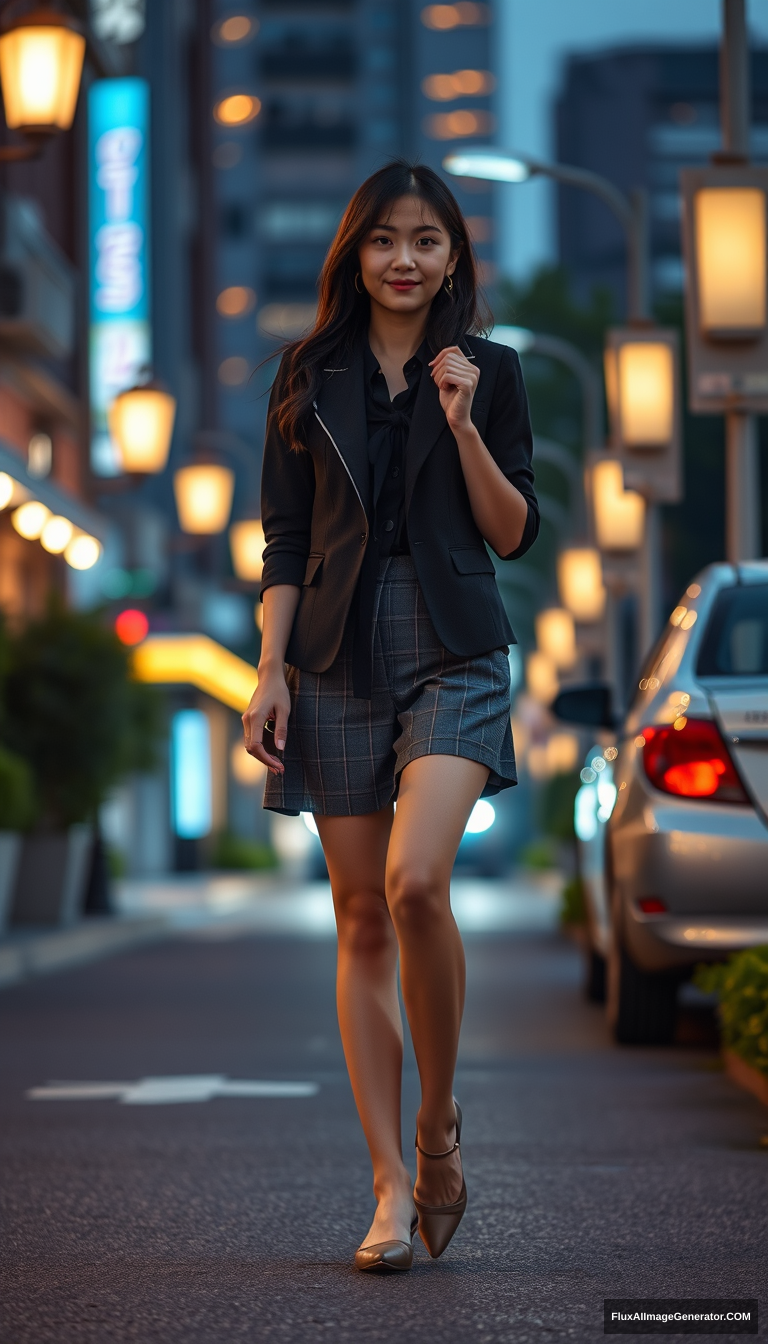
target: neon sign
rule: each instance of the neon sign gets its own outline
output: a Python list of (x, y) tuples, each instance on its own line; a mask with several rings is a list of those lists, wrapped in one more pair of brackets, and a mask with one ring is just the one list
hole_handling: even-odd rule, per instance
[(91, 464), (96, 475), (115, 475), (121, 470), (119, 450), (109, 435), (106, 410), (119, 392), (141, 381), (152, 357), (149, 281), (150, 277), (148, 184), (149, 86), (142, 78), (99, 80), (89, 89), (89, 160), (90, 270), (90, 336)]

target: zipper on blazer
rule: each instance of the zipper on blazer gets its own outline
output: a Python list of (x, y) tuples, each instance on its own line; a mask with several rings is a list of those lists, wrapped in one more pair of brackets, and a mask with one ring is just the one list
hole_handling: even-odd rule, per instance
[(313, 403), (315, 416), (324, 431), (328, 437), (337, 453), (344, 468), (352, 484), (364, 515), (366, 519), (366, 532), (363, 539), (366, 542), (368, 538), (368, 520), (366, 511), (360, 493), (348, 466), (341, 452), (332, 435), (327, 427), (320, 417), (316, 407), (316, 403)]

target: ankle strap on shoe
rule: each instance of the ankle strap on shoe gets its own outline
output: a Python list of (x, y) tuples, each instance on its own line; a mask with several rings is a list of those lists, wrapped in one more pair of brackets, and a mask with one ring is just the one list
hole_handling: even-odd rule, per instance
[(415, 1145), (416, 1149), (421, 1155), (431, 1159), (438, 1160), (450, 1156), (456, 1151), (460, 1149), (460, 1141), (457, 1139), (452, 1147), (445, 1151), (440, 1153), (430, 1153), (421, 1148), (418, 1142), (418, 1136), (416, 1136)]

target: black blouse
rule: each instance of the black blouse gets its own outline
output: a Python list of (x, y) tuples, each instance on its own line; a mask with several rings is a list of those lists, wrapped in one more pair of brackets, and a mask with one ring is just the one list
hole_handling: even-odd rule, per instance
[(380, 560), (393, 556), (410, 554), (405, 513), (405, 457), (412, 416), (420, 381), (429, 357), (425, 342), (402, 370), (409, 386), (391, 399), (386, 379), (366, 340), (364, 351), (364, 384), (373, 516), (368, 543), (350, 615), (353, 626), (353, 694), (358, 698), (371, 699), (375, 592)]

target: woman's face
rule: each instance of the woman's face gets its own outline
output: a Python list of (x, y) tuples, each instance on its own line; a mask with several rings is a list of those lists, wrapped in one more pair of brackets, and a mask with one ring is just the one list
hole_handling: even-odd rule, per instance
[(397, 200), (385, 218), (378, 222), (362, 243), (358, 253), (362, 282), (372, 301), (393, 312), (412, 313), (428, 307), (448, 276), (455, 270), (458, 253), (452, 250), (450, 237), (445, 227), (426, 203), (416, 196), (408, 195)]

